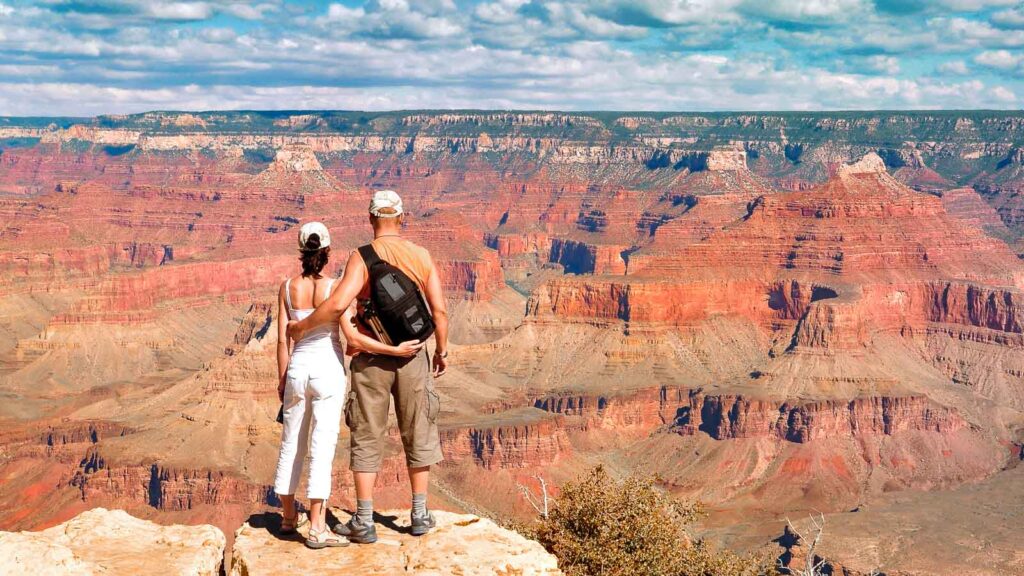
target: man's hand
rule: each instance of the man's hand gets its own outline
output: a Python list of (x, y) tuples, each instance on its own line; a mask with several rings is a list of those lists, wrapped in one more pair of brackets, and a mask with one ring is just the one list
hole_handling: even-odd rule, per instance
[(280, 402), (283, 402), (284, 395), (286, 384), (286, 376), (282, 376), (279, 381), (279, 384), (277, 390)]
[(448, 366), (447, 353), (442, 355), (435, 352), (433, 356), (433, 377), (438, 378), (444, 375)]
[(415, 340), (403, 342), (394, 348), (396, 348), (395, 356), (410, 358), (416, 356), (426, 343)]
[(304, 334), (303, 330), (300, 330), (298, 321), (290, 320), (287, 324), (287, 334), (290, 340), (297, 342), (301, 339)]

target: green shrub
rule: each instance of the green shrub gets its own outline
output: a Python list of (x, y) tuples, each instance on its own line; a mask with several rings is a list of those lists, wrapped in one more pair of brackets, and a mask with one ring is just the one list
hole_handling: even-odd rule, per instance
[(690, 538), (685, 529), (703, 514), (698, 504), (677, 502), (658, 489), (651, 478), (633, 477), (620, 481), (611, 478), (600, 465), (580, 480), (564, 484), (547, 518), (541, 518), (536, 534), (538, 540), (559, 559), (560, 568), (569, 576), (767, 576), (775, 573), (770, 559), (745, 556), (714, 549), (704, 541)]

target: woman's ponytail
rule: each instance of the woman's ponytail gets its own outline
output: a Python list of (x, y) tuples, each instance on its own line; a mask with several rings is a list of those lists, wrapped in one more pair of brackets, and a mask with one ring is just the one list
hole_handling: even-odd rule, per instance
[(321, 248), (321, 241), (319, 235), (314, 233), (309, 236), (302, 250), (300, 259), (302, 267), (302, 276), (307, 277), (320, 278), (322, 270), (328, 262), (330, 250), (329, 246)]

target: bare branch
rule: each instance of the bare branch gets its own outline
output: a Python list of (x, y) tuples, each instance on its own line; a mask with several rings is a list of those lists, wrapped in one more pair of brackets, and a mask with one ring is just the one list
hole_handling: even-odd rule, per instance
[(516, 485), (520, 492), (541, 518), (547, 519), (549, 511), (549, 497), (547, 489), (547, 485), (545, 479), (539, 475), (532, 477), (539, 481), (541, 494), (537, 496), (525, 485), (517, 483)]
[(539, 481), (541, 489), (543, 501), (543, 509), (542, 516), (544, 519), (548, 519), (549, 503), (549, 499), (546, 482), (544, 478), (540, 475), (536, 475), (535, 478)]
[(805, 564), (802, 570), (791, 570), (790, 573), (794, 576), (821, 576), (821, 570), (827, 561), (823, 558), (818, 558), (816, 551), (823, 537), (825, 524), (825, 518), (823, 513), (818, 512), (818, 516), (810, 515), (809, 520), (814, 533), (812, 539), (808, 540), (794, 525), (787, 516), (786, 521), (790, 531), (795, 534), (799, 542), (805, 542), (807, 546), (805, 560)]
[(796, 535), (798, 539), (802, 540), (803, 538), (802, 534), (798, 531), (792, 521), (786, 516), (786, 521), (789, 528), (792, 533)]

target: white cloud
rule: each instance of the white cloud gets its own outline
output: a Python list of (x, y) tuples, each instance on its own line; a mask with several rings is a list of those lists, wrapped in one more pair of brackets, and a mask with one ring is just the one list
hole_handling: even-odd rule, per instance
[(975, 12), (987, 9), (1010, 6), (1014, 5), (1019, 0), (873, 0), (880, 11), (899, 14), (912, 14), (924, 12), (935, 13), (962, 12)]
[(579, 6), (557, 2), (551, 2), (545, 6), (548, 11), (549, 18), (557, 25), (564, 25), (577, 31), (585, 37), (601, 39), (606, 38), (618, 38), (623, 39), (644, 37), (648, 29), (641, 27), (621, 24), (584, 11)]
[(213, 14), (213, 8), (208, 2), (164, 2), (157, 1), (146, 3), (144, 13), (156, 19), (177, 20), (204, 20), (210, 18)]
[(982, 10), (987, 8), (1011, 6), (1017, 3), (1019, 0), (939, 0), (933, 3), (939, 7), (945, 8), (957, 11), (965, 11), (963, 12)]
[(942, 32), (942, 40), (947, 43), (961, 42), (967, 46), (988, 48), (997, 47), (1016, 47), (1024, 45), (1024, 31), (999, 29), (986, 22), (964, 18), (942, 18), (931, 19), (928, 23), (933, 29)]
[[(19, 7), (0, 19), (0, 113), (79, 114), (136, 111), (155, 108), (318, 108), (499, 107), (583, 109), (814, 109), (1014, 107), (1024, 87), (1020, 46), (1022, 31), (972, 15), (905, 16), (876, 13), (867, 0), (726, 1), (584, 0), (489, 0), (474, 7), (449, 0), (370, 0), (357, 7), (339, 3), (306, 9), (273, 0), (217, 0), (159, 3), (154, 0), (133, 0), (125, 13), (59, 13), (37, 7)], [(230, 19), (263, 17), (255, 24), (242, 24)], [(181, 20), (219, 16), (215, 20), (182, 24)], [(60, 89), (82, 97), (66, 99)], [(971, 73), (987, 69), (977, 80)]]
[(61, 70), (58, 66), (52, 65), (30, 65), (8, 64), (0, 64), (0, 76), (15, 77), (25, 77), (52, 76), (59, 74)]
[(357, 8), (350, 8), (344, 5), (336, 3), (329, 4), (326, 20), (332, 22), (349, 21), (361, 19), (365, 15), (365, 11), (361, 7)]
[(594, 10), (608, 16), (622, 24), (631, 25), (657, 24), (668, 25), (680, 25), (738, 19), (735, 12), (744, 0), (605, 0), (592, 3)]
[(115, 70), (100, 68), (98, 69), (82, 70), (89, 73), (92, 78), (106, 78), (116, 80), (136, 80), (141, 81), (149, 78), (149, 73), (142, 71), (120, 70)]
[(877, 55), (868, 58), (868, 65), (871, 69), (885, 74), (892, 75), (900, 74), (900, 63), (898, 59), (892, 56)]
[(322, 25), (343, 25), (347, 31), (374, 37), (389, 38), (422, 39), (451, 37), (460, 34), (464, 31), (462, 26), (457, 20), (454, 13), (455, 7), (450, 0), (419, 0), (414, 5), (404, 0), (378, 0), (357, 8), (352, 8), (336, 3), (329, 6), (326, 16), (320, 20)]
[(500, 0), (497, 2), (487, 2), (477, 5), (474, 9), (474, 15), (479, 19), (485, 22), (493, 24), (509, 24), (514, 22), (518, 19), (517, 12), (521, 7), (529, 3), (530, 0)]
[(1014, 92), (1002, 86), (994, 86), (991, 91), (993, 97), (1000, 101), (1008, 103), (1016, 102), (1017, 98)]
[[(678, 57), (640, 55), (598, 42), (574, 43), (560, 56), (470, 47), (443, 54), (407, 53), (404, 61), (395, 58), (396, 50), (372, 42), (336, 43), (315, 52), (305, 43), (300, 50), (309, 62), (290, 62), (289, 68), (324, 69), (323, 63), (358, 55), (372, 75), (389, 74), (394, 84), (378, 88), (313, 86), (301, 84), (283, 86), (233, 85), (199, 85), (145, 89), (113, 88), (94, 83), (0, 83), (0, 114), (57, 113), (91, 114), (141, 111), (150, 109), (331, 108), (367, 109), (426, 108), (507, 108), (682, 110), (736, 109), (740, 110), (1013, 107), (1012, 86), (988, 86), (977, 80), (946, 82), (930, 79), (903, 79), (782, 66), (768, 57), (734, 58), (711, 54), (695, 54)], [(281, 70), (281, 64), (271, 62), (270, 74)], [(474, 83), (453, 81), (469, 77), (480, 80)], [(441, 72), (438, 62), (450, 64)]]
[(900, 54), (930, 52), (945, 41), (934, 29), (918, 29), (902, 27), (891, 19), (855, 19), (845, 25), (826, 28), (799, 29), (793, 30), (774, 30), (771, 35), (793, 51), (833, 51), (858, 55), (875, 53)]
[(777, 19), (795, 21), (843, 21), (860, 16), (872, 10), (872, 4), (867, 0), (746, 0), (743, 4), (743, 11), (750, 14)]
[(938, 71), (944, 74), (955, 75), (966, 75), (969, 73), (969, 69), (966, 63), (961, 60), (954, 60), (952, 61), (944, 62), (938, 66)]
[(66, 15), (66, 19), (77, 28), (82, 28), (88, 30), (95, 30), (100, 31), (116, 29), (124, 23), (120, 18), (103, 14), (84, 14), (72, 12)]
[(204, 28), (199, 32), (199, 36), (205, 40), (216, 43), (222, 43), (234, 40), (237, 36), (234, 30), (227, 28)]
[(0, 3), (0, 17), (10, 15), (14, 13), (14, 8), (5, 4)]
[(998, 26), (1009, 28), (1024, 28), (1024, 8), (1018, 7), (1019, 8), (1005, 10), (997, 12), (991, 17), (991, 21)]
[(1024, 54), (1017, 52), (1011, 52), (1007, 50), (997, 50), (995, 51), (986, 51), (981, 53), (974, 58), (975, 62), (984, 66), (1004, 70), (1009, 70), (1014, 68), (1021, 64), (1024, 59)]
[(268, 12), (276, 12), (280, 8), (276, 5), (271, 3), (252, 4), (236, 2), (230, 4), (223, 8), (223, 11), (236, 17), (247, 20), (262, 20)]

